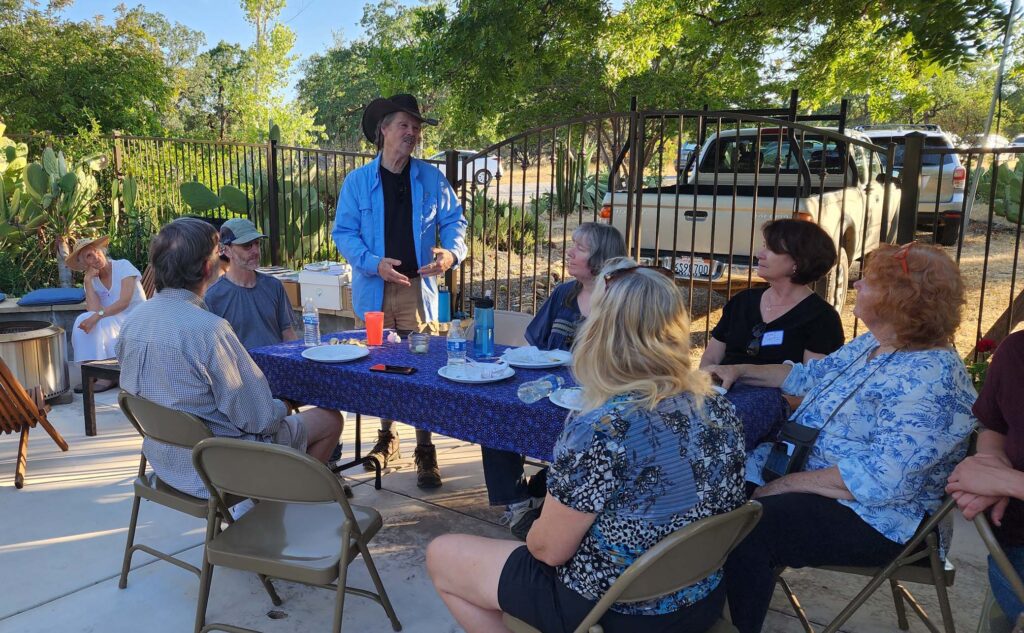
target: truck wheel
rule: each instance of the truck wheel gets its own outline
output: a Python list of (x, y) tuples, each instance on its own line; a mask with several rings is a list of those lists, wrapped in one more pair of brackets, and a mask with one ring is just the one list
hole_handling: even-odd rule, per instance
[(490, 181), (492, 179), (492, 175), (490, 171), (486, 169), (481, 169), (475, 173), (474, 177), (476, 182), (480, 185), (486, 186)]
[(940, 229), (937, 238), (938, 243), (943, 246), (954, 246), (958, 242), (961, 225), (961, 220), (948, 218)]
[(848, 292), (850, 262), (844, 247), (839, 249), (837, 265), (823, 278), (816, 283), (814, 289), (816, 293), (823, 297), (837, 312), (841, 312), (845, 303)]

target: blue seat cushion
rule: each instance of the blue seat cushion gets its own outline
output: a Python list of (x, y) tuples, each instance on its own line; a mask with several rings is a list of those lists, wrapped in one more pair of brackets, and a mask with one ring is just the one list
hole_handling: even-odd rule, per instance
[(82, 288), (42, 288), (30, 292), (19, 299), (17, 304), (24, 307), (33, 306), (58, 305), (81, 303), (85, 300), (85, 290)]

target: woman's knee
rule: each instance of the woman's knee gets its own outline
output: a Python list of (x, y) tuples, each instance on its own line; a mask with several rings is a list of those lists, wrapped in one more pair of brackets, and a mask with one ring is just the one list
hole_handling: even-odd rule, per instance
[(436, 538), (428, 544), (426, 552), (426, 564), (428, 573), (436, 585), (442, 580), (443, 570), (451, 568), (451, 557), (453, 553), (458, 551), (458, 543), (461, 539), (461, 535), (455, 534), (446, 534)]

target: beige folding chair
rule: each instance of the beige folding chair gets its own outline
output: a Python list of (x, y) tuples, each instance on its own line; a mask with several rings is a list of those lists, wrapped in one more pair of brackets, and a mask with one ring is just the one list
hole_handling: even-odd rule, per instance
[(0, 433), (8, 434), (19, 433), (19, 446), (15, 469), (15, 489), (23, 489), (27, 464), (28, 437), (30, 428), (40, 424), (62, 451), (68, 451), (69, 446), (62, 436), (47, 419), (49, 408), (44, 402), (41, 388), (37, 386), (27, 391), (10, 370), (4, 361), (0, 358)]
[[(215, 565), (256, 572), (268, 576), (334, 590), (336, 594), (333, 631), (340, 633), (346, 592), (369, 598), (381, 604), (395, 632), (401, 627), (370, 554), (367, 544), (383, 525), (382, 516), (373, 508), (348, 504), (340, 479), (324, 465), (307, 455), (289, 447), (221, 438), (202, 440), (193, 450), (193, 464), (211, 492), (201, 580), (195, 627), (196, 633), (214, 630), (253, 633), (252, 630), (226, 624), (205, 624), (213, 569)], [(346, 586), (348, 565), (361, 554), (377, 592)], [(225, 500), (228, 495), (246, 496), (258, 501), (256, 506), (236, 521), (231, 520)], [(228, 524), (221, 533), (216, 530), (223, 518)]]
[[(993, 560), (1010, 585), (1019, 600), (1024, 604), (1024, 583), (1010, 562), (994, 534), (990, 524), (984, 513), (980, 513), (972, 520), (975, 525)], [(986, 592), (986, 599), (978, 624), (978, 633), (1010, 633), (1015, 624), (1009, 620), (995, 601), (990, 588)], [(1024, 614), (1018, 619), (1017, 626), (1024, 625)]]
[[(887, 580), (891, 587), (899, 629), (910, 630), (905, 603), (909, 605), (915, 613), (932, 633), (939, 633), (939, 630), (903, 583), (908, 582), (930, 585), (935, 587), (945, 633), (956, 633), (947, 591), (955, 582), (955, 567), (947, 560), (941, 559), (937, 529), (943, 519), (956, 507), (955, 500), (948, 496), (939, 509), (922, 524), (915, 535), (892, 562), (881, 568), (871, 567), (822, 566), (820, 569), (872, 577), (870, 581), (825, 629), (823, 633), (835, 633), (868, 599)], [(782, 575), (783, 568), (775, 578), (792, 605), (806, 633), (815, 633), (798, 599)]]
[(504, 310), (494, 310), (494, 335), (496, 344), (518, 347), (528, 345), (525, 335), (526, 329), (534, 316), (526, 313)]
[[(119, 586), (126, 589), (133, 553), (140, 550), (200, 576), (200, 570), (191, 564), (144, 544), (134, 543), (141, 500), (145, 499), (200, 519), (206, 518), (208, 505), (207, 500), (186, 494), (166, 484), (154, 473), (147, 473), (147, 459), (140, 449), (140, 463), (137, 477), (134, 482), (134, 498)], [(141, 435), (169, 445), (190, 449), (203, 439), (212, 437), (212, 433), (204, 422), (195, 416), (159, 405), (143, 398), (121, 391), (118, 400), (121, 409), (127, 418)], [(282, 603), (268, 580), (260, 578), (275, 605)], [(242, 501), (242, 497), (232, 497), (228, 501), (232, 506)]]
[[(760, 518), (762, 512), (761, 503), (751, 501), (730, 512), (701, 519), (667, 536), (646, 552), (624, 571), (576, 628), (574, 633), (602, 633), (603, 629), (598, 621), (615, 602), (634, 602), (650, 600), (679, 590), (702, 580), (722, 567), (731, 550), (746, 537)], [(537, 629), (506, 613), (503, 617), (504, 624), (514, 633), (540, 633)], [(710, 633), (728, 633), (736, 630), (730, 623), (721, 618)]]

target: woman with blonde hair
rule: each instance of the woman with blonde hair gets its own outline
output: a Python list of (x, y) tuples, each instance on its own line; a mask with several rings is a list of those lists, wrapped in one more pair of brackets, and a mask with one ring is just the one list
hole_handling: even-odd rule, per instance
[[(75, 362), (79, 365), (83, 362), (113, 358), (115, 354), (115, 346), (121, 327), (133, 308), (146, 300), (146, 295), (141, 283), (141, 274), (131, 262), (121, 259), (111, 259), (107, 254), (108, 236), (96, 239), (86, 238), (79, 239), (66, 260), (68, 267), (76, 271), (84, 271), (85, 300), (87, 311), (78, 316), (73, 326), (71, 336)], [(94, 392), (106, 391), (116, 385), (116, 380), (97, 379)], [(76, 393), (82, 391), (80, 386), (75, 388)]]
[(748, 458), (746, 474), (763, 509), (762, 518), (748, 537), (731, 553), (726, 565), (729, 604), (734, 626), (742, 633), (759, 632), (770, 604), (777, 568), (831, 565), (874, 567), (890, 562), (915, 533), (922, 520), (940, 506), (947, 478), (966, 450), (966, 440), (975, 423), (970, 411), (976, 395), (964, 366), (952, 344), (965, 301), (964, 286), (955, 262), (940, 247), (911, 243), (901, 247), (884, 245), (872, 254), (858, 283), (854, 313), (865, 325), (868, 331), (823, 359), (784, 365), (737, 364), (708, 367), (728, 387), (736, 381), (781, 388), (784, 393), (805, 398), (775, 442), (760, 445)]
[[(428, 546), (427, 565), (436, 589), (465, 631), (504, 631), (501, 613), (506, 612), (544, 632), (572, 631), (611, 585), (630, 564), (667, 535), (701, 518), (730, 511), (743, 503), (743, 431), (731, 405), (710, 391), (708, 378), (694, 369), (689, 354), (689, 322), (684, 302), (669, 271), (620, 262), (605, 267), (596, 284), (590, 314), (573, 343), (574, 373), (583, 391), (585, 410), (569, 418), (556, 444), (543, 511), (528, 534), (526, 544), (455, 534), (438, 537)], [(614, 604), (600, 621), (605, 631), (705, 631), (720, 617), (724, 602), (721, 571), (675, 593), (648, 601)]]

